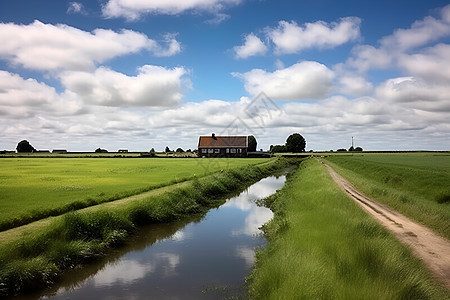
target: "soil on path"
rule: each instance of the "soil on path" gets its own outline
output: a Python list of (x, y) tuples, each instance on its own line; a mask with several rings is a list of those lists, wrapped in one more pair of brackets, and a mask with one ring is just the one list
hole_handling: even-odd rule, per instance
[(411, 248), (414, 255), (423, 261), (436, 278), (444, 283), (450, 291), (450, 241), (437, 235), (432, 231), (426, 227), (417, 223), (364, 195), (345, 179), (334, 171), (329, 165), (324, 164), (332, 178), (338, 185), (342, 189), (353, 199), (367, 212), (371, 215), (382, 225), (394, 234), (397, 239)]

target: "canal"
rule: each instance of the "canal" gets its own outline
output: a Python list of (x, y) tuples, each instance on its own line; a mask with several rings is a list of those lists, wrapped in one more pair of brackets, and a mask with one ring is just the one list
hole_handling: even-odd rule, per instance
[(262, 179), (237, 196), (227, 199), (225, 203), (216, 209), (211, 209), (204, 217), (166, 224), (161, 224), (144, 227), (122, 248), (117, 250), (105, 259), (99, 262), (81, 269), (71, 271), (64, 277), (59, 285), (38, 295), (28, 295), (21, 299), (146, 299), (220, 299), (240, 296), (245, 294), (245, 277), (249, 275), (255, 260), (255, 250), (259, 247), (264, 247), (266, 241), (259, 228), (274, 216), (269, 209), (257, 205), (254, 201), (267, 197), (283, 187), (286, 176), (272, 177)]

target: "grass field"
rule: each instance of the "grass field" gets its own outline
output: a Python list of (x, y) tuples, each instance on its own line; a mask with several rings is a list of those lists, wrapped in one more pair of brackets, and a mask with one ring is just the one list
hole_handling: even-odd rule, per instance
[(355, 203), (344, 194), (332, 180), (324, 166), (314, 159), (308, 159), (301, 164), (301, 169), (292, 176), (282, 190), (265, 201), (275, 210), (275, 218), (263, 227), (269, 241), (267, 247), (258, 253), (255, 267), (249, 279), (250, 298), (256, 299), (448, 299), (448, 291), (433, 281), (418, 259), (412, 257), (411, 252), (368, 215)]
[(55, 215), (94, 204), (117, 199), (196, 177), (201, 177), (225, 169), (264, 162), (268, 159), (179, 159), (112, 158), (1, 158), (0, 163), (0, 228), (5, 229), (20, 225), (51, 215)]
[[(8, 231), (0, 232), (0, 258), (0, 296), (14, 295), (27, 291), (39, 289), (53, 285), (59, 277), (65, 270), (79, 267), (109, 253), (110, 249), (124, 242), (139, 226), (182, 219), (193, 215), (200, 216), (212, 207), (216, 207), (225, 201), (224, 196), (242, 190), (248, 185), (281, 169), (286, 168), (297, 161), (290, 161), (286, 159), (273, 159), (257, 165), (247, 165), (252, 161), (247, 159), (247, 164), (200, 178), (196, 178), (178, 185), (172, 185), (162, 189), (166, 191), (159, 194), (157, 190), (149, 192), (142, 198), (127, 201), (127, 199), (101, 204), (17, 228)], [(21, 234), (8, 234), (22, 230)]]
[(348, 156), (330, 156), (326, 159), (334, 169), (367, 195), (387, 205), (393, 209), (425, 225), (450, 240), (450, 155), (437, 155), (428, 153), (416, 154), (371, 154)]

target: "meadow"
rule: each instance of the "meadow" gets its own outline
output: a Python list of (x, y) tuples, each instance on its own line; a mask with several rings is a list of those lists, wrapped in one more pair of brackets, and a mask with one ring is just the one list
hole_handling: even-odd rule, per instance
[(256, 165), (256, 160), (248, 160), (239, 167), (232, 167), (208, 176), (197, 177), (180, 185), (163, 188), (164, 193), (151, 192), (143, 198), (122, 200), (104, 203), (6, 231), (0, 232), (0, 296), (15, 295), (26, 291), (37, 290), (53, 285), (66, 270), (77, 268), (110, 253), (110, 249), (120, 245), (142, 225), (160, 223), (183, 219), (193, 215), (202, 216), (210, 208), (220, 206), (225, 200), (224, 196), (241, 191), (247, 186), (296, 162), (285, 159), (267, 159)]
[(266, 162), (268, 159), (212, 159), (172, 158), (151, 159), (145, 158), (46, 158), (27, 157), (23, 158), (0, 158), (0, 231), (47, 217), (61, 214), (70, 211), (101, 203), (115, 200), (165, 186), (214, 173), (223, 169), (227, 169)]
[(282, 190), (264, 201), (275, 213), (275, 217), (263, 227), (268, 240), (268, 246), (257, 253), (257, 259), (252, 274), (248, 279), (250, 299), (448, 299), (448, 290), (433, 280), (419, 260), (413, 257), (410, 250), (400, 243), (380, 225), (367, 214), (334, 183), (324, 166), (313, 157), (301, 163), (299, 170), (290, 177)]
[(408, 154), (366, 154), (350, 156), (330, 156), (325, 159), (334, 169), (358, 188), (360, 191), (410, 218), (422, 223), (444, 237), (450, 240), (450, 155), (426, 153), (412, 153)]

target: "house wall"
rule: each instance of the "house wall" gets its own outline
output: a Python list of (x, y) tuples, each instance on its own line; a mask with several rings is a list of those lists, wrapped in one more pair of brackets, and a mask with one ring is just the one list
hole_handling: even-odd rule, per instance
[(228, 148), (199, 148), (198, 151), (198, 156), (201, 157), (246, 157), (247, 155), (247, 148), (242, 148), (236, 147), (230, 148), (232, 147)]

